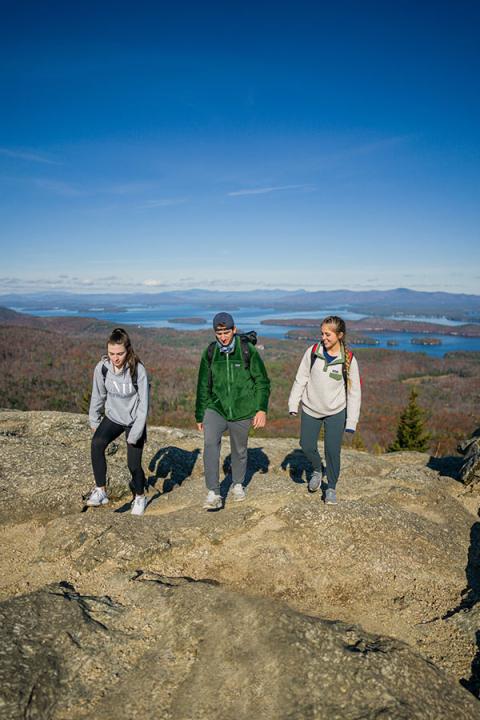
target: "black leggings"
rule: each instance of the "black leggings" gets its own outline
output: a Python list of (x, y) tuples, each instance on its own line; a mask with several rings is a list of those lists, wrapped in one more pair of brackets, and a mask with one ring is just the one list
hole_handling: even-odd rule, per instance
[[(106, 483), (106, 472), (107, 468), (105, 456), (105, 450), (110, 443), (117, 438), (124, 432), (128, 432), (129, 428), (125, 426), (115, 423), (106, 417), (104, 417), (94, 434), (91, 445), (91, 457), (96, 486), (99, 487), (105, 487)], [(143, 449), (146, 437), (146, 427), (140, 438), (135, 445), (127, 444), (127, 463), (132, 476), (132, 483), (136, 494), (141, 496), (144, 492), (145, 484), (145, 476), (142, 467), (142, 457)]]

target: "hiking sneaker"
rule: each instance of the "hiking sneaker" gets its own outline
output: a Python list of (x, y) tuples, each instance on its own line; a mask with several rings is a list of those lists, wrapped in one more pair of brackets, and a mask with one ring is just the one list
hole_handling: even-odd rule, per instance
[(322, 471), (313, 471), (310, 479), (308, 483), (308, 491), (312, 493), (317, 492), (321, 484), (322, 478)]
[(204, 509), (211, 510), (218, 509), (222, 507), (222, 500), (221, 496), (217, 494), (211, 489), (208, 493), (203, 506)]
[(135, 497), (131, 507), (131, 514), (138, 516), (143, 515), (147, 504), (147, 501), (145, 495), (140, 496)]
[(86, 505), (94, 507), (103, 505), (108, 504), (109, 500), (104, 489), (104, 488), (95, 487), (89, 496), (86, 501)]
[(233, 496), (233, 500), (237, 502), (239, 502), (245, 500), (246, 496), (246, 494), (243, 486), (241, 483), (237, 483), (233, 485), (233, 491), (232, 489)]
[(325, 503), (331, 505), (333, 505), (337, 504), (336, 494), (336, 490), (333, 488), (327, 488), (325, 498)]

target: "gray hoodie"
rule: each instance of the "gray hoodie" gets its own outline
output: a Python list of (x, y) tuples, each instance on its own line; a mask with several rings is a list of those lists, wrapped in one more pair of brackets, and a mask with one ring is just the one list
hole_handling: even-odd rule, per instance
[[(133, 384), (127, 363), (120, 372), (115, 372), (109, 358), (100, 361), (96, 366), (94, 372), (92, 392), (89, 411), (89, 423), (93, 429), (99, 427), (103, 414), (113, 422), (130, 428), (127, 434), (127, 441), (131, 444), (135, 444), (141, 437), (146, 424), (149, 400), (149, 389), (147, 376), (144, 364), (138, 363), (137, 368), (138, 394)], [(107, 373), (104, 379), (102, 369), (103, 364), (107, 369)]]

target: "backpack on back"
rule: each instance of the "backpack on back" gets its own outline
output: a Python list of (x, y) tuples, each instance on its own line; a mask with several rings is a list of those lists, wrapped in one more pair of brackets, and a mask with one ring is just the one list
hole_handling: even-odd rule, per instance
[[(257, 340), (257, 332), (252, 330), (246, 333), (242, 333), (237, 335), (240, 341), (242, 355), (244, 368), (249, 371), (250, 363), (250, 354), (249, 343), (256, 346)], [(213, 341), (208, 345), (207, 352), (207, 358), (209, 366), (208, 388), (210, 393), (212, 389), (212, 375), (211, 368), (214, 352), (217, 345), (217, 341)]]

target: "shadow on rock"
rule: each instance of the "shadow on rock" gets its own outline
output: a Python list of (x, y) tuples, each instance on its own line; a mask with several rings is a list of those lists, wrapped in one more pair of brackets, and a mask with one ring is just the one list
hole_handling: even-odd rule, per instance
[(459, 474), (462, 466), (463, 460), (461, 457), (455, 456), (435, 457), (431, 456), (427, 464), (427, 467), (437, 472), (442, 476), (449, 477), (458, 481), (460, 480)]
[(303, 484), (308, 481), (309, 478), (312, 471), (312, 466), (310, 462), (306, 457), (302, 450), (296, 449), (287, 455), (281, 463), (281, 468), (289, 473), (291, 480), (296, 483)]
[[(170, 492), (174, 487), (179, 486), (192, 474), (196, 461), (200, 452), (198, 448), (192, 451), (188, 451), (178, 447), (173, 446), (169, 446), (160, 450), (154, 455), (149, 464), (149, 470), (152, 474), (147, 479), (147, 487), (151, 486), (156, 488), (163, 494)], [(162, 486), (157, 488), (157, 484), (160, 480), (164, 480)]]
[[(249, 485), (254, 475), (258, 472), (264, 474), (268, 473), (270, 462), (268, 457), (262, 448), (253, 448), (248, 450), (247, 463), (247, 468), (244, 481), (244, 488)], [(225, 459), (223, 463), (222, 469), (225, 477), (221, 483), (221, 492), (222, 498), (226, 496), (232, 483), (231, 468), (231, 453)]]
[(462, 599), (458, 606), (446, 613), (443, 618), (447, 620), (457, 615), (460, 624), (469, 635), (475, 638), (477, 651), (471, 665), (471, 672), (470, 677), (461, 679), (460, 683), (480, 700), (480, 630), (478, 630), (478, 622), (480, 606), (479, 602), (480, 598), (480, 522), (475, 522), (472, 527), (470, 534), (470, 543), (466, 571), (467, 586), (461, 593)]

